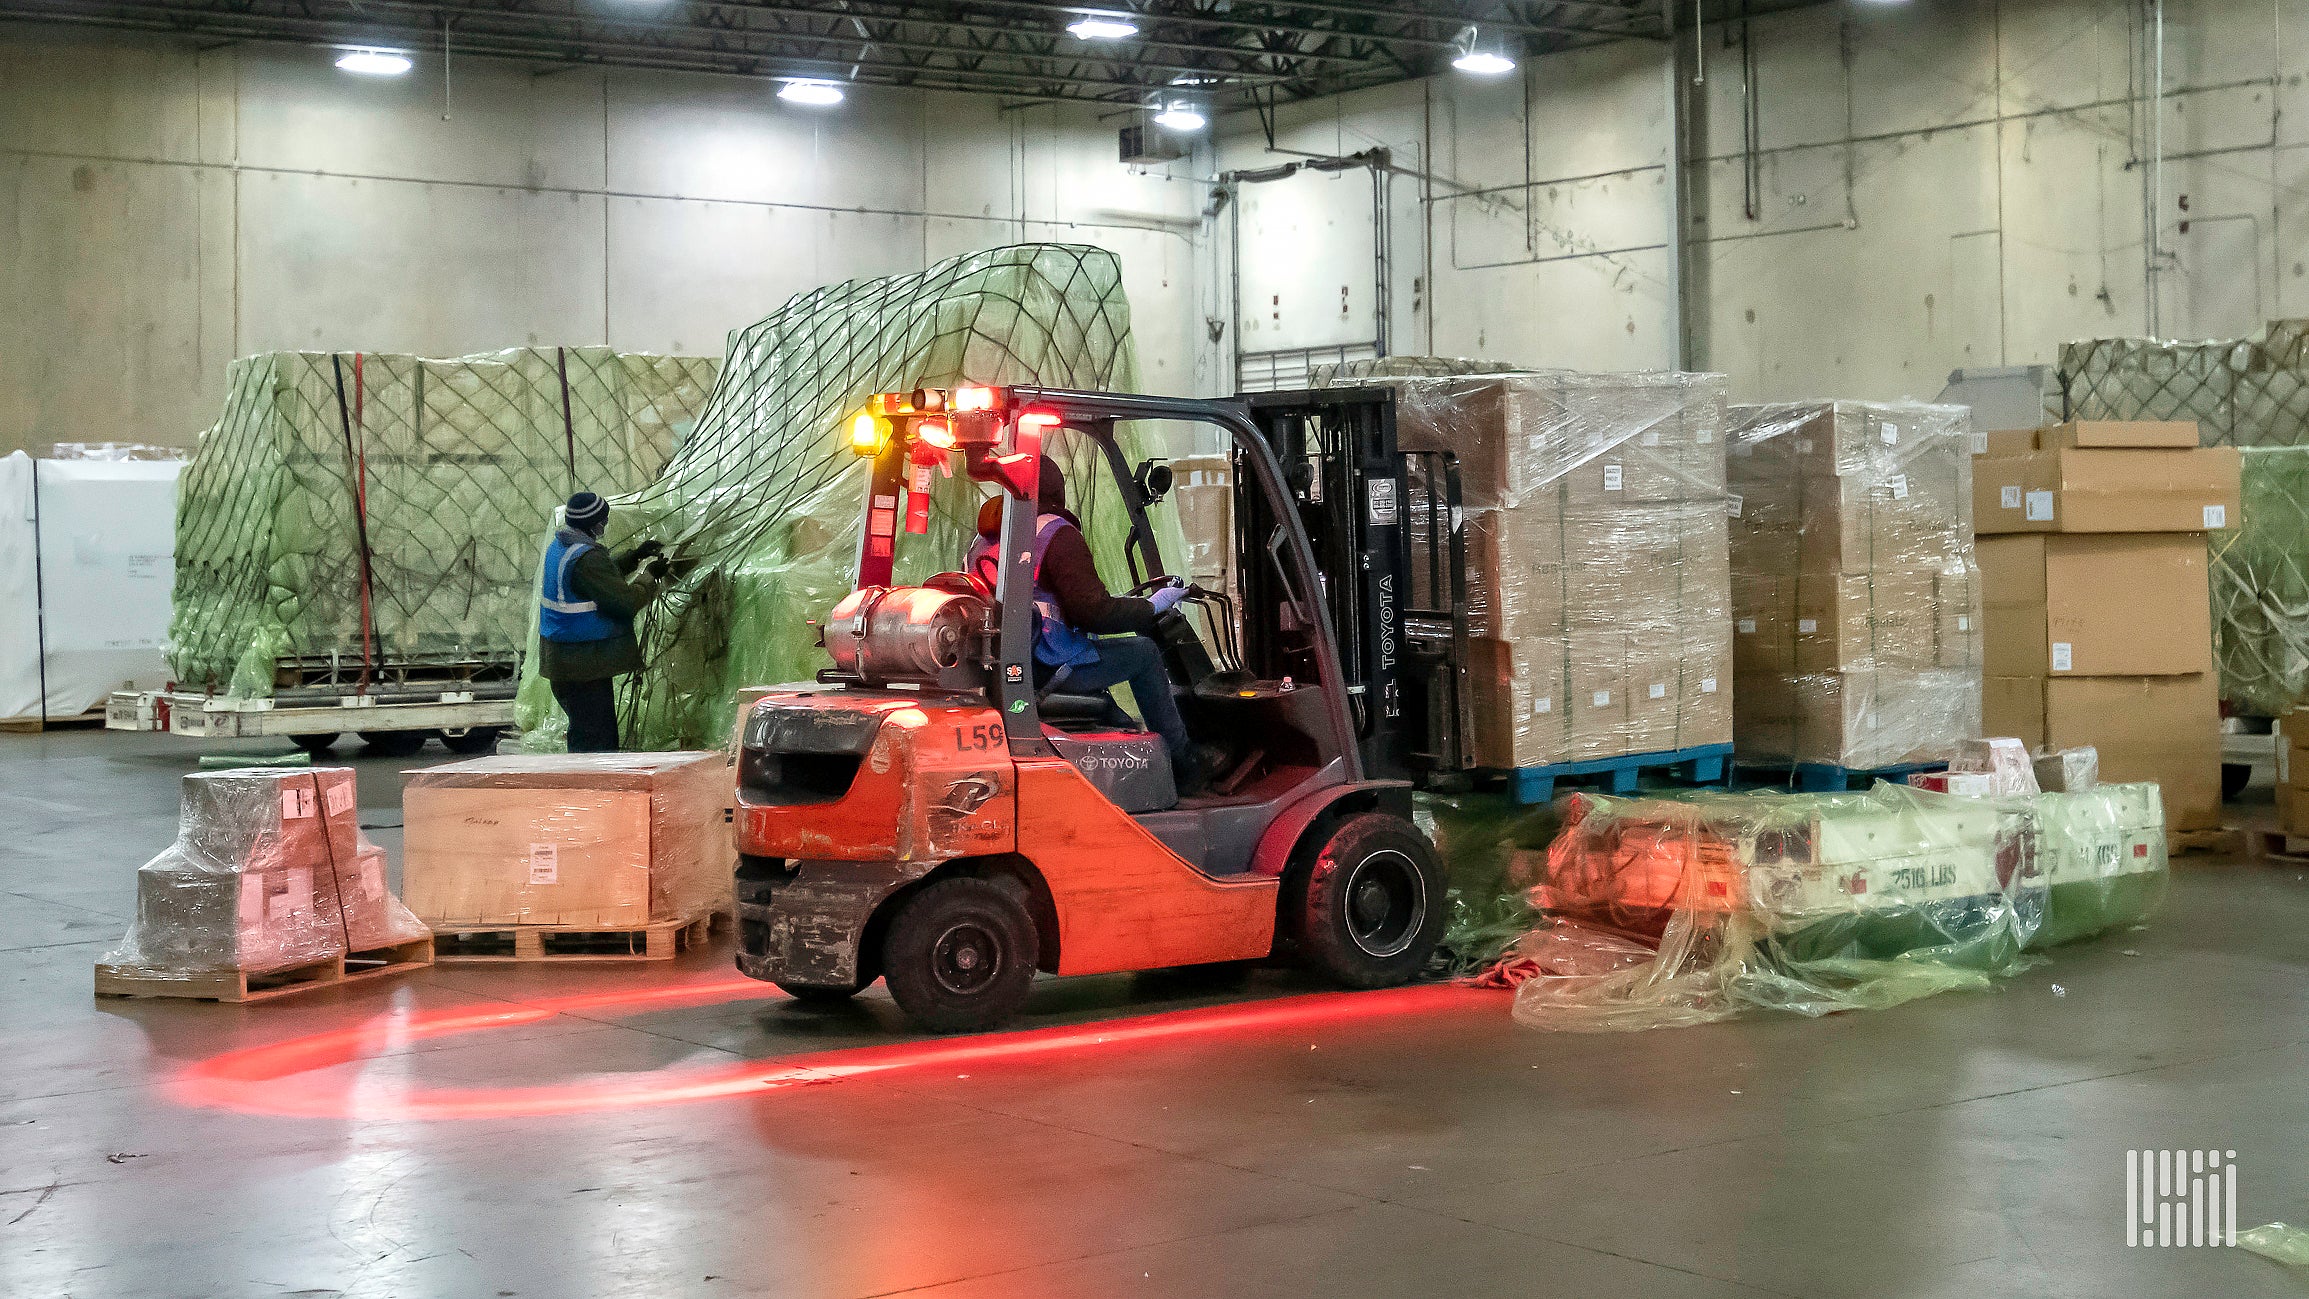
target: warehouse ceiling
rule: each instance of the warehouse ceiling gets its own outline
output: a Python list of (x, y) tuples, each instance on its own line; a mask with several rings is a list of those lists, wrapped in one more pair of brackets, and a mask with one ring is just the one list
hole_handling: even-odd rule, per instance
[[(1250, 0), (1120, 0), (1094, 5), (1060, 5), (1021, 0), (963, 0), (916, 4), (862, 0), (0, 0), (0, 16), (175, 33), (202, 39), (380, 47), (428, 55), (448, 41), (455, 54), (502, 56), (556, 65), (587, 64), (839, 81), (983, 93), (1021, 101), (1066, 100), (1142, 105), (1167, 94), (1194, 92), (1225, 108), (1292, 100), (1425, 76), (1450, 67), (1454, 39), (1472, 23), (1483, 39), (1509, 42), (1510, 53), (1536, 53), (1627, 37), (1659, 39), (1664, 31), (1661, 0), (1556, 0), (1540, 3), (1257, 3)], [(1082, 39), (1066, 29), (1089, 15), (1120, 15), (1138, 28), (1124, 39)], [(1689, 22), (1689, 0), (1678, 0), (1679, 22)]]

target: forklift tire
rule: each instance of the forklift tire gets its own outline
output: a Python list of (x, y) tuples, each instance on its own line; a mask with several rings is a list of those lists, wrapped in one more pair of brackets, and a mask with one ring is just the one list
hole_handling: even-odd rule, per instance
[(963, 877), (936, 882), (904, 901), (890, 923), (883, 945), (882, 974), (894, 1000), (911, 1019), (931, 1032), (952, 1033), (993, 1028), (1016, 1014), (1028, 995), (1038, 960), (1038, 934), (1033, 918), (1015, 892), (987, 879)]
[(338, 733), (294, 735), (290, 737), (297, 747), (317, 759), (324, 758), (332, 752), (332, 747), (339, 737)]
[(1284, 904), (1300, 958), (1312, 969), (1352, 988), (1380, 988), (1408, 982), (1426, 967), (1442, 935), (1447, 917), (1445, 876), (1426, 837), (1404, 819), (1380, 813), (1362, 813), (1339, 822), (1306, 865), (1294, 873)]
[(845, 1003), (862, 991), (865, 985), (863, 981), (847, 985), (824, 985), (793, 982), (773, 981), (775, 986), (805, 1007), (822, 1008)]
[(422, 750), (431, 733), (424, 731), (379, 731), (358, 733), (370, 755), (397, 758), (412, 757)]

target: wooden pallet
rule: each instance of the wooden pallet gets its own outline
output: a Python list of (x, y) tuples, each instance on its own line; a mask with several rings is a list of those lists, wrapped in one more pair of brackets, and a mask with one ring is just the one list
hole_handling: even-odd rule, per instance
[(2263, 860), (2309, 866), (2309, 837), (2291, 835), (2280, 829), (2256, 828), (2247, 834), (2252, 856)]
[(364, 951), (281, 970), (258, 973), (230, 971), (179, 978), (158, 977), (133, 968), (98, 964), (95, 968), (95, 992), (98, 997), (169, 998), (238, 1003), (256, 1002), (400, 973), (430, 965), (435, 960), (433, 940), (429, 937), (389, 947)]
[(1772, 764), (1753, 766), (1743, 762), (1736, 764), (1738, 777), (1742, 783), (1788, 788), (1807, 793), (1838, 793), (1870, 788), (1879, 780), (1903, 784), (1911, 774), (1946, 770), (1946, 762), (1898, 764), (1874, 768), (1851, 768), (1825, 763)]
[(2231, 828), (2206, 830), (2168, 830), (2168, 857), (2176, 857), (2191, 854), (2243, 855), (2246, 845), (2246, 836), (2243, 830)]
[(1553, 798), (1556, 783), (1581, 778), (1601, 778), (1611, 793), (1623, 795), (1635, 793), (1641, 773), (1651, 770), (1695, 784), (1714, 784), (1724, 780), (1731, 760), (1732, 745), (1713, 745), (1522, 768), (1489, 773), (1491, 779), (1503, 781), (1516, 802), (1524, 804), (1546, 803)]
[(453, 963), (664, 961), (707, 941), (717, 917), (711, 915), (629, 928), (540, 925), (477, 927), (435, 927), (436, 960)]

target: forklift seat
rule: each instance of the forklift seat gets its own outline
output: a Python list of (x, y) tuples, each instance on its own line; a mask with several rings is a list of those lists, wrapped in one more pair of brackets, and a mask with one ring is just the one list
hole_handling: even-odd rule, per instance
[(1094, 694), (1071, 694), (1054, 691), (1041, 697), (1037, 708), (1043, 720), (1066, 730), (1079, 732), (1086, 729), (1115, 730), (1138, 730), (1143, 729), (1114, 699), (1109, 691), (1100, 691)]

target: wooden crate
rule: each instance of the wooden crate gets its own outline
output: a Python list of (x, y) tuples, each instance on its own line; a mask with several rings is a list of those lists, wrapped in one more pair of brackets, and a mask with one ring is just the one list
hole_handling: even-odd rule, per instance
[(233, 1003), (256, 1002), (405, 972), (435, 963), (433, 938), (427, 937), (392, 946), (268, 972), (223, 971), (182, 978), (157, 977), (133, 968), (99, 964), (95, 967), (95, 994), (101, 997), (192, 999)]
[(2168, 830), (2168, 856), (2173, 857), (2195, 854), (2243, 855), (2246, 847), (2246, 836), (2243, 830), (2225, 828), (2204, 830)]

